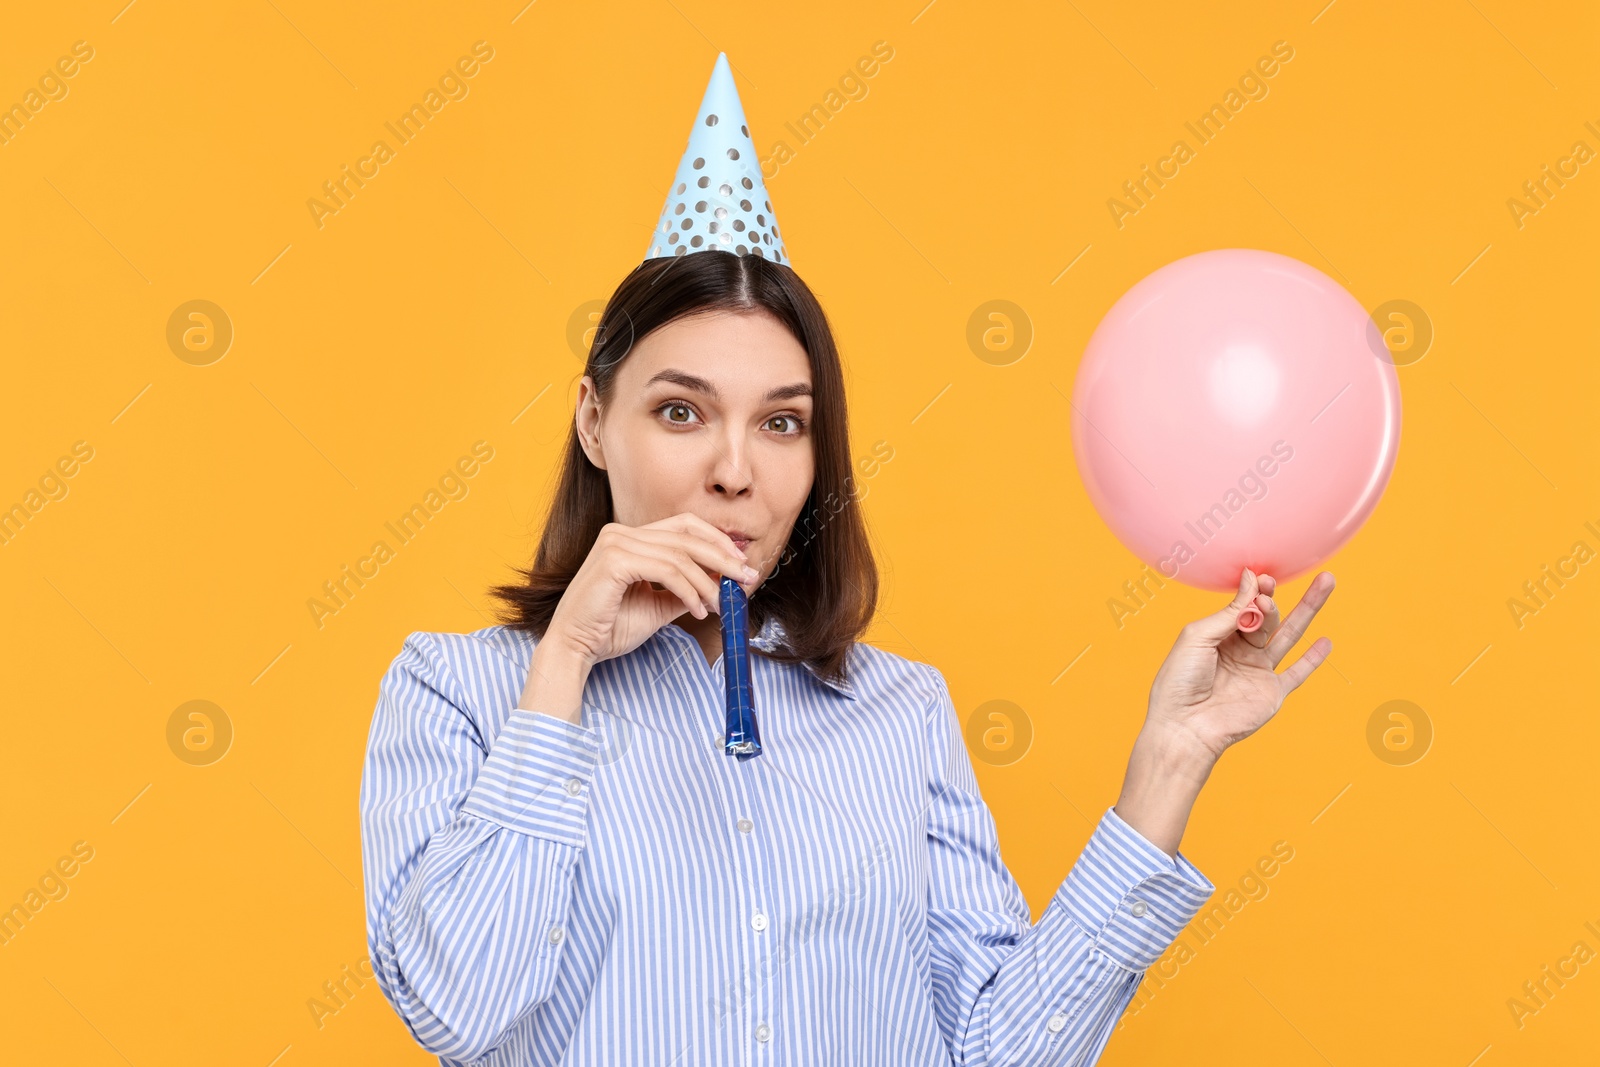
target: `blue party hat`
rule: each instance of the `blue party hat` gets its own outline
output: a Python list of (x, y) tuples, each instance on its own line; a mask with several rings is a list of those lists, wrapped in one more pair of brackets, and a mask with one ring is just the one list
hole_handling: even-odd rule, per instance
[(649, 258), (716, 250), (742, 255), (755, 255), (789, 265), (726, 54), (719, 54), (650, 246)]

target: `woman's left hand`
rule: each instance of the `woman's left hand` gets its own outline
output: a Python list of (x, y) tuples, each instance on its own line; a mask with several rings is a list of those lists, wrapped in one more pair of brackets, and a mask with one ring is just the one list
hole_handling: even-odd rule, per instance
[[(1114, 810), (1122, 819), (1171, 857), (1175, 855), (1194, 803), (1214, 764), (1228, 746), (1250, 735), (1271, 719), (1286, 697), (1324, 661), (1331, 650), (1331, 640), (1321, 636), (1285, 671), (1278, 675), (1275, 668), (1300, 639), (1335, 587), (1332, 573), (1320, 572), (1289, 616), (1282, 620), (1271, 596), (1276, 582), (1269, 574), (1258, 577), (1245, 568), (1236, 597), (1219, 612), (1186, 625), (1152, 683), (1146, 719), (1132, 750), (1122, 790)], [(1238, 631), (1239, 615), (1253, 603), (1264, 614), (1263, 624), (1251, 634)]]
[[(1196, 744), (1214, 763), (1226, 748), (1255, 732), (1273, 717), (1287, 695), (1304, 682), (1331, 652), (1331, 640), (1320, 636), (1282, 675), (1275, 668), (1301, 638), (1334, 589), (1333, 574), (1320, 571), (1288, 618), (1281, 619), (1274, 599), (1275, 579), (1269, 575), (1257, 576), (1246, 567), (1236, 597), (1219, 612), (1186, 625), (1152, 683), (1145, 730), (1163, 731)], [(1239, 615), (1254, 603), (1265, 619), (1255, 632), (1245, 633), (1237, 630)]]

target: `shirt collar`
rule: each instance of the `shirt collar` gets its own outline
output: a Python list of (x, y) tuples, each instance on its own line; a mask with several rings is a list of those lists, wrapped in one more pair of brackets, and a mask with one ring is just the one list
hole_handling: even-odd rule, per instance
[[(760, 631), (749, 638), (749, 643), (753, 646), (769, 651), (784, 640), (786, 633), (780, 621), (775, 617), (768, 617)], [(854, 700), (858, 698), (853, 684), (847, 680), (837, 681), (824, 676), (808, 661), (802, 661), (802, 666), (818, 681), (849, 699)]]
[[(769, 617), (758, 632), (749, 637), (748, 644), (766, 651), (770, 651), (785, 640), (786, 632), (777, 617)], [(819, 682), (850, 700), (858, 700), (859, 696), (853, 683), (847, 680), (836, 681), (821, 675), (810, 662), (801, 661), (801, 665)], [(675, 640), (666, 636), (667, 631), (675, 631), (688, 641), (694, 641), (685, 631), (672, 622), (662, 627), (652, 636), (652, 640)]]

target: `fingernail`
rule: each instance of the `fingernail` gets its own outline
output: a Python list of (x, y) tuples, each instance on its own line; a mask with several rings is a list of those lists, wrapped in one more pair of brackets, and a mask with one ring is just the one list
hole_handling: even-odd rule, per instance
[(748, 581), (753, 581), (760, 577), (759, 571), (746, 565), (743, 569), (743, 577)]

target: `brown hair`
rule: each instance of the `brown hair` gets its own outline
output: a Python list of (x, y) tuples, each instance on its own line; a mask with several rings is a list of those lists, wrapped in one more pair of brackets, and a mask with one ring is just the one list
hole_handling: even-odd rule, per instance
[[(786, 640), (766, 655), (787, 662), (804, 662), (832, 681), (846, 678), (846, 653), (868, 626), (876, 609), (878, 574), (855, 495), (842, 370), (827, 316), (812, 292), (791, 268), (759, 256), (717, 251), (646, 259), (620, 283), (603, 310), (585, 365), (602, 406), (609, 397), (619, 368), (634, 344), (660, 327), (691, 314), (714, 311), (767, 312), (784, 325), (807, 352), (812, 376), (814, 473), (812, 490), (781, 554), (778, 569), (749, 601), (750, 633), (757, 633), (769, 618), (777, 618)], [(523, 583), (491, 587), (490, 594), (504, 602), (499, 621), (507, 627), (543, 636), (568, 585), (588, 555), (602, 527), (615, 518), (607, 473), (590, 462), (572, 425), (558, 482), (532, 568), (515, 568)]]

